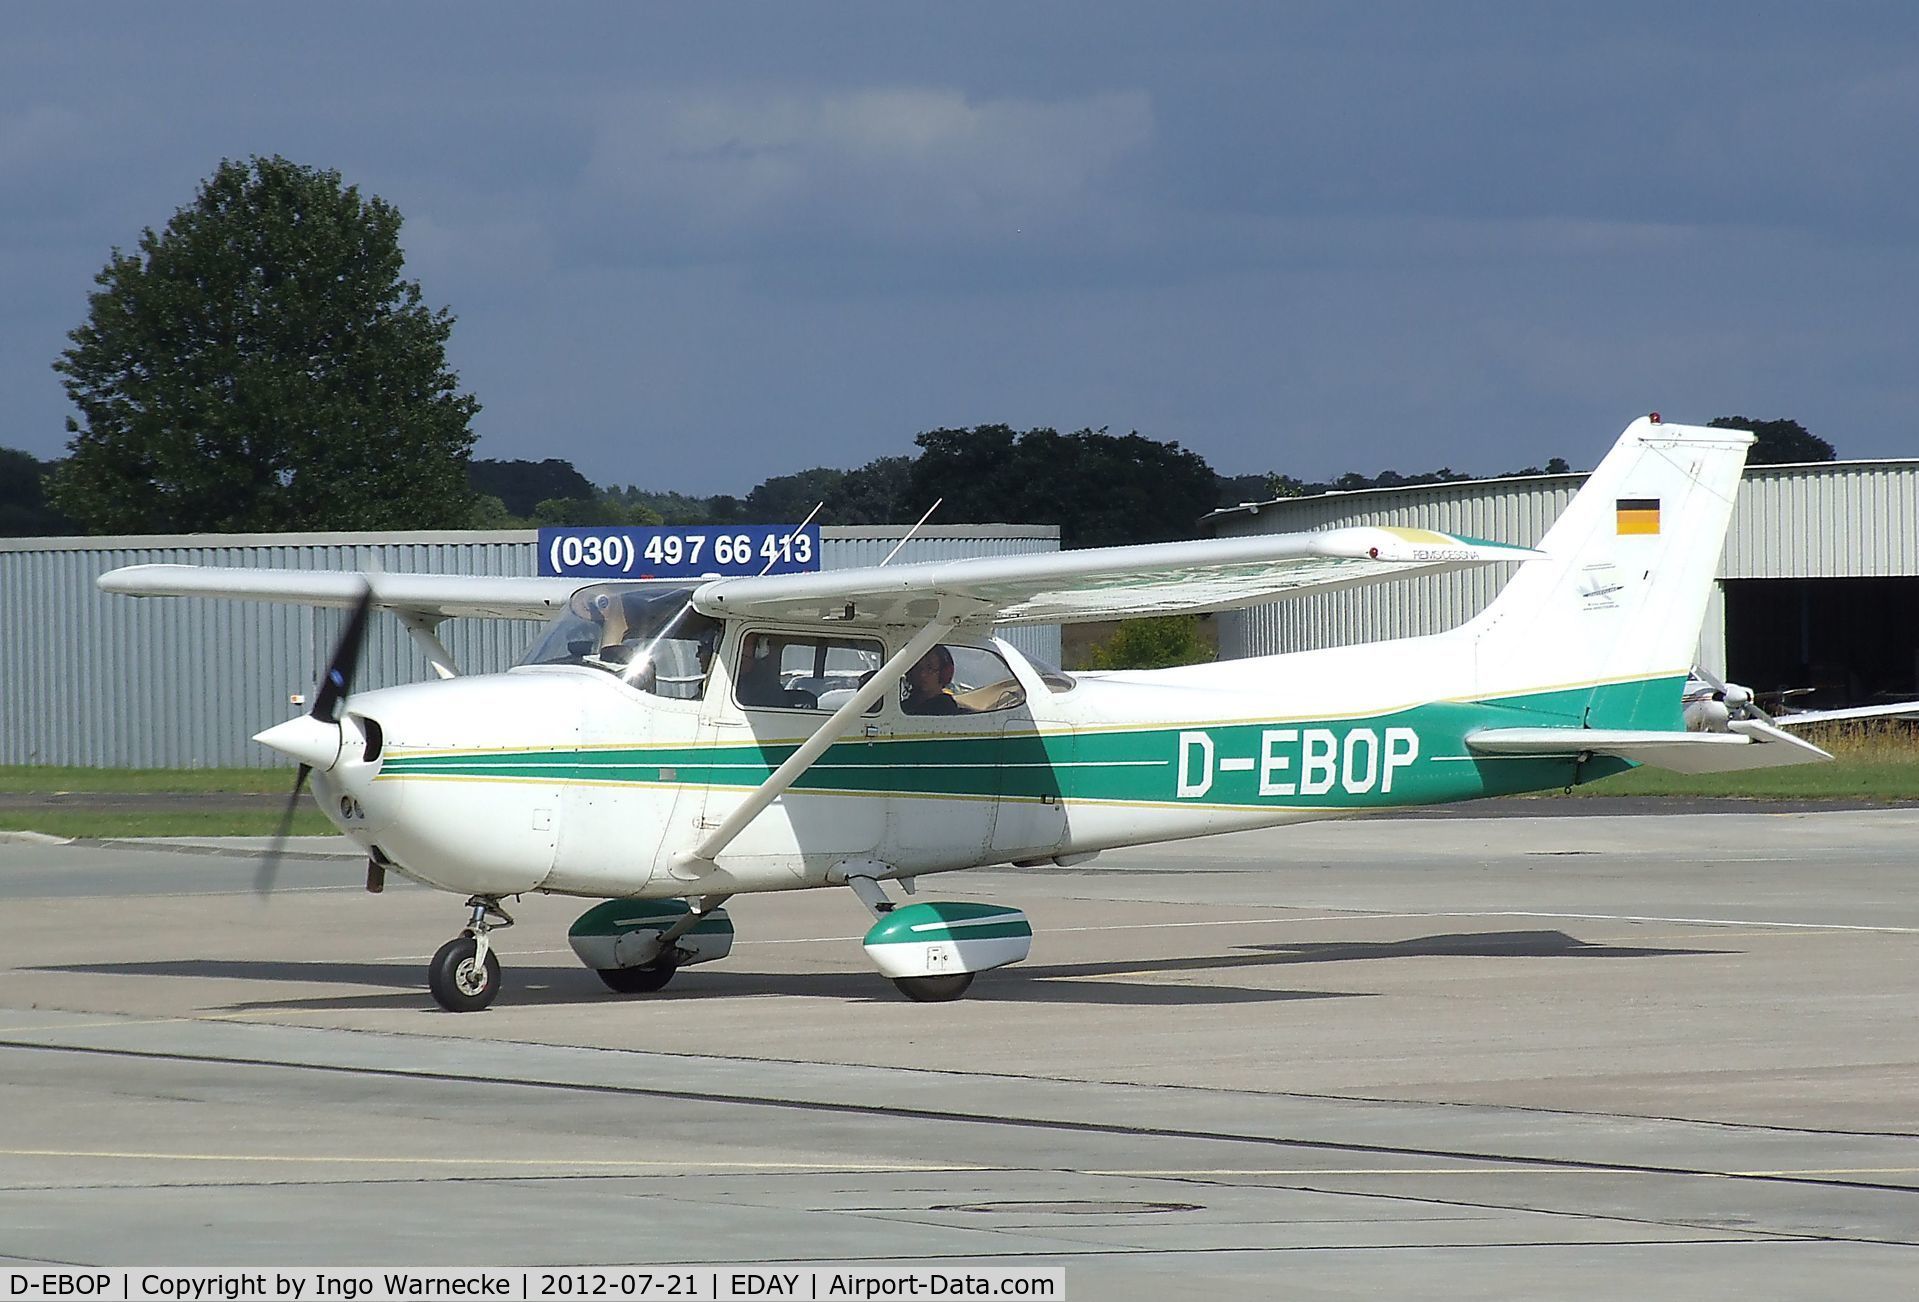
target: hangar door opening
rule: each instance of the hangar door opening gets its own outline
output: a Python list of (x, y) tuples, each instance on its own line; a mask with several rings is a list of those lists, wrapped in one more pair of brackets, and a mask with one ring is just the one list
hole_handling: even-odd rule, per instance
[(1809, 709), (1875, 704), (1919, 697), (1919, 576), (1885, 578), (1728, 580), (1724, 582), (1727, 668), (1729, 678), (1763, 693), (1801, 688), (1814, 688), (1810, 695), (1793, 697), (1792, 706)]

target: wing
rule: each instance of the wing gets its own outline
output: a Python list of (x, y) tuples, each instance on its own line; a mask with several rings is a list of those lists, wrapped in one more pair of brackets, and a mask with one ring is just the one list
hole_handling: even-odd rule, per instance
[(435, 574), (362, 574), (351, 572), (201, 567), (189, 565), (156, 564), (125, 567), (101, 575), (96, 584), (104, 591), (129, 595), (210, 597), (346, 608), (356, 605), (369, 580), (373, 584), (375, 606), (439, 617), (464, 616), (545, 619), (567, 603), (575, 591), (593, 580), (562, 578), (500, 577)]
[(1540, 554), (1529, 549), (1419, 529), (1368, 527), (1315, 532), (1083, 550), (754, 578), (715, 579), (694, 591), (695, 608), (715, 617), (742, 616), (804, 621), (825, 620), (901, 625), (924, 624), (942, 607), (964, 610), (963, 625), (1061, 623), (1237, 608), (1300, 593), (1501, 562), (1523, 561)]

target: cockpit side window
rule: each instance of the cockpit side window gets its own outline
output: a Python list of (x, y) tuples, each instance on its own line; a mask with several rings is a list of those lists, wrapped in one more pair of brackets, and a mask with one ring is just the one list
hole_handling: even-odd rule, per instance
[(1025, 702), (1025, 691), (1008, 664), (996, 651), (983, 647), (960, 644), (939, 644), (930, 649), (901, 679), (900, 706), (904, 714), (927, 716), (986, 713), (1014, 708)]

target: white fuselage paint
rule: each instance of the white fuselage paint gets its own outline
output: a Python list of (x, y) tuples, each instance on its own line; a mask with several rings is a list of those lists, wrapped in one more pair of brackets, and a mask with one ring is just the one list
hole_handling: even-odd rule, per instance
[[(787, 791), (716, 865), (691, 878), (672, 872), (684, 853), (746, 790), (645, 781), (540, 779), (537, 760), (512, 777), (421, 777), (374, 781), (381, 766), (350, 757), (314, 783), (321, 806), (344, 833), (416, 879), (456, 892), (502, 896), (535, 890), (607, 898), (736, 893), (821, 886), (847, 860), (876, 859), (900, 877), (1344, 815), (1351, 810), (1227, 807), (1198, 803), (1221, 773), (1256, 773), (1262, 795), (1391, 792), (1400, 775), (1425, 758), (1414, 730), (1390, 725), (1345, 730), (1277, 723), (1261, 730), (1251, 753), (1233, 752), (1206, 725), (1388, 714), (1411, 703), (1470, 692), (1470, 658), (1459, 644), (1437, 638), (1289, 655), (1170, 671), (1086, 676), (1072, 692), (1055, 694), (1003, 643), (1000, 647), (1028, 687), (1026, 705), (1015, 711), (938, 721), (942, 736), (1002, 727), (1059, 734), (1184, 726), (1163, 757), (1135, 762), (1162, 793), (1158, 799), (1084, 802)], [(783, 713), (747, 718), (732, 701), (670, 702), (634, 690), (597, 669), (539, 668), (386, 689), (354, 696), (349, 710), (380, 720), (388, 753), (578, 752), (595, 748), (800, 742), (820, 717)], [(933, 733), (930, 720), (903, 718), (890, 703), (870, 727), (880, 733)]]

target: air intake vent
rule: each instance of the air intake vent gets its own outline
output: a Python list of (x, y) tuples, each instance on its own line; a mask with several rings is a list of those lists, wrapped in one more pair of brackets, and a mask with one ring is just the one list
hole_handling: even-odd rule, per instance
[(377, 761), (382, 753), (384, 741), (382, 726), (375, 719), (365, 716), (358, 716), (365, 738), (363, 761), (369, 763)]

